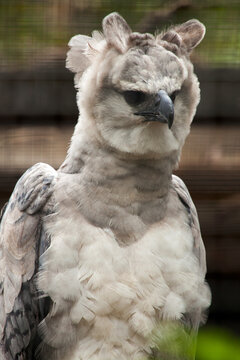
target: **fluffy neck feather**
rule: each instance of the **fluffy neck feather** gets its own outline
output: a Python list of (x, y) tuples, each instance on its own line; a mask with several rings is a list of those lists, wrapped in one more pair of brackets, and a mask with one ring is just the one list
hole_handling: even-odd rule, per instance
[(165, 213), (171, 178), (172, 171), (176, 162), (176, 158), (177, 154), (167, 157), (159, 159), (146, 159), (116, 152), (100, 143), (95, 135), (91, 133), (91, 127), (80, 132), (77, 124), (67, 158), (61, 167), (60, 172), (74, 175), (75, 182), (74, 193), (72, 197), (78, 204), (80, 210), (85, 217), (92, 223), (103, 228), (110, 228), (121, 243), (127, 243), (138, 237), (145, 232), (149, 225), (162, 219)]

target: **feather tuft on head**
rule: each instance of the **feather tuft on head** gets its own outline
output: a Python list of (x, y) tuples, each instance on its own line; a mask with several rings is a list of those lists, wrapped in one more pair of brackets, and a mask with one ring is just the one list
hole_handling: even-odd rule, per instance
[(118, 51), (122, 53), (126, 51), (128, 47), (128, 43), (129, 37), (132, 32), (132, 31), (128, 24), (127, 23), (118, 13), (114, 12), (105, 17), (102, 24), (103, 28), (103, 32), (106, 40), (109, 45), (115, 47)]
[(71, 38), (68, 44), (70, 48), (67, 54), (66, 67), (73, 72), (76, 73), (76, 77), (75, 81), (78, 82), (78, 79), (81, 78), (82, 74), (91, 64), (93, 60), (100, 51), (101, 48), (105, 43), (104, 37), (102, 33), (98, 31), (93, 31), (92, 37), (84, 35), (77, 35)]
[[(158, 43), (162, 45), (169, 50), (174, 51), (172, 52), (177, 52), (177, 50), (182, 50), (189, 53), (201, 42), (204, 37), (206, 29), (204, 25), (196, 19), (192, 19), (182, 24), (175, 26), (171, 28), (166, 32), (161, 33), (156, 39)], [(165, 45), (161, 43), (164, 41)]]

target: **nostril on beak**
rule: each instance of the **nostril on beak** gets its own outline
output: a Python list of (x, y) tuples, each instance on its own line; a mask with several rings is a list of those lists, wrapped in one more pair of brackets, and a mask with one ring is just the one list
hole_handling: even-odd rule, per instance
[(174, 106), (172, 101), (168, 94), (163, 90), (160, 90), (157, 95), (158, 97), (156, 103), (157, 104), (158, 102), (158, 107), (159, 111), (167, 120), (169, 128), (172, 126), (174, 117)]
[(160, 92), (155, 95), (155, 100), (154, 107), (155, 109), (159, 109), (161, 102), (161, 93)]

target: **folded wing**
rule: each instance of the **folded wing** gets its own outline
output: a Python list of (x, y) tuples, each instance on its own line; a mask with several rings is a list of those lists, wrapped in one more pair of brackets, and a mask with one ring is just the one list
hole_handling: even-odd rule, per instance
[(0, 225), (0, 356), (1, 360), (9, 360), (33, 358), (32, 353), (33, 341), (35, 337), (37, 325), (42, 315), (37, 298), (36, 290), (34, 280), (34, 274), (38, 271), (39, 263), (39, 257), (49, 244), (49, 240), (43, 230), (41, 221), (42, 215), (52, 211), (52, 206), (49, 201), (54, 189), (54, 185), (57, 177), (57, 172), (50, 166), (44, 163), (40, 163), (35, 165), (25, 172), (16, 185), (11, 197), (8, 203), (3, 210)]

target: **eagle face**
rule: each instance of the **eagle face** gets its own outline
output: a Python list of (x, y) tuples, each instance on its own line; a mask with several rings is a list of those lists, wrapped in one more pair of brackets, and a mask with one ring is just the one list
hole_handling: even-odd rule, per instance
[(160, 156), (167, 155), (173, 151), (178, 150), (179, 146), (178, 140), (175, 136), (174, 131), (176, 128), (174, 123), (178, 120), (178, 108), (184, 105), (181, 96), (181, 89), (184, 82), (187, 77), (188, 72), (183, 62), (174, 54), (160, 46), (156, 45), (144, 48), (138, 47), (130, 48), (124, 55), (108, 53), (109, 59), (109, 63), (107, 67), (112, 70), (100, 81), (100, 85), (97, 90), (93, 113), (97, 126), (102, 137), (109, 146), (124, 152), (142, 155), (149, 155), (155, 153), (156, 156)]
[(196, 20), (191, 20), (156, 36), (149, 34), (134, 33), (123, 18), (116, 13), (112, 13), (103, 20), (103, 34), (94, 32), (92, 38), (80, 35), (73, 38), (70, 42), (71, 49), (68, 55), (67, 66), (77, 73), (77, 85), (79, 89), (78, 104), (83, 118), (94, 121), (94, 126), (97, 132), (96, 136), (100, 142), (120, 153), (126, 153), (131, 156), (160, 158), (179, 153), (189, 132), (190, 125), (199, 101), (199, 85), (189, 58), (189, 53), (203, 38), (205, 31), (204, 26)]

